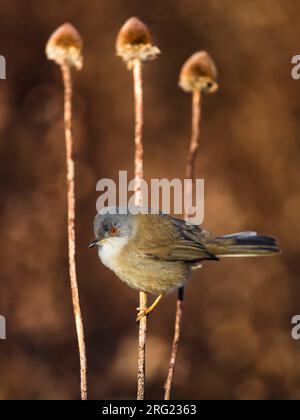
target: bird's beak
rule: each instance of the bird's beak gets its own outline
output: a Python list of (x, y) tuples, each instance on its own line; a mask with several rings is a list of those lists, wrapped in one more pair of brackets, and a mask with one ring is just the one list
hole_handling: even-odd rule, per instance
[(98, 245), (100, 245), (102, 239), (98, 237), (99, 238), (97, 238), (90, 243), (89, 248), (92, 248)]

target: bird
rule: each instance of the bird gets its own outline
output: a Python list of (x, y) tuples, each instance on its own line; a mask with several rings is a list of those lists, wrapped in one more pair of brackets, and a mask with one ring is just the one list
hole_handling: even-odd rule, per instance
[(94, 229), (95, 239), (90, 243), (89, 248), (97, 246), (99, 257), (102, 263), (110, 269), (124, 282), (130, 287), (157, 296), (154, 301), (148, 308), (138, 308), (137, 321), (150, 314), (162, 299), (165, 294), (184, 286), (194, 270), (200, 268), (205, 260), (217, 261), (226, 257), (254, 257), (272, 255), (280, 252), (276, 241), (273, 237), (257, 234), (254, 230), (219, 236), (206, 230), (201, 227), (163, 213), (153, 214), (149, 211), (136, 207), (134, 211), (128, 211), (115, 207), (97, 212), (94, 222)]

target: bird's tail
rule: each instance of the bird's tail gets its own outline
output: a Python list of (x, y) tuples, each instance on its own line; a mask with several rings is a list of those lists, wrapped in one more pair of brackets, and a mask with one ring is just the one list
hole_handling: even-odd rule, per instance
[(209, 252), (220, 258), (227, 257), (251, 257), (269, 255), (280, 252), (276, 241), (274, 238), (267, 236), (260, 236), (255, 232), (242, 232), (213, 238), (206, 246)]

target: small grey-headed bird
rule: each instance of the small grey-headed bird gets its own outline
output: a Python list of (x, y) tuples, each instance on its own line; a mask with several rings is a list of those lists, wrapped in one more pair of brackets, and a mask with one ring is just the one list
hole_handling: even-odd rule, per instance
[(204, 260), (217, 260), (224, 257), (248, 257), (269, 255), (279, 252), (276, 240), (268, 236), (258, 236), (256, 232), (244, 232), (221, 236), (216, 235), (184, 221), (164, 214), (144, 214), (140, 212), (136, 214), (121, 214), (116, 207), (114, 215), (109, 212), (101, 212), (96, 215), (94, 223), (94, 231), (96, 239), (91, 243), (89, 247), (98, 246), (99, 259), (122, 280), (135, 289), (159, 296), (149, 308), (141, 308), (137, 317), (137, 321), (152, 311), (160, 301), (164, 293), (183, 286), (194, 270), (201, 267)]

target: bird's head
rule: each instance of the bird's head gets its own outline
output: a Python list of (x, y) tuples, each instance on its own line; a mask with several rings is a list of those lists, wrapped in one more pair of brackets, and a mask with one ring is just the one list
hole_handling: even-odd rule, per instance
[(108, 243), (116, 246), (127, 243), (131, 237), (133, 237), (136, 231), (136, 225), (135, 216), (128, 212), (122, 215), (119, 208), (109, 208), (104, 211), (97, 214), (95, 218), (94, 224), (94, 228), (95, 240), (93, 240), (89, 246), (90, 248), (96, 246), (102, 246)]

